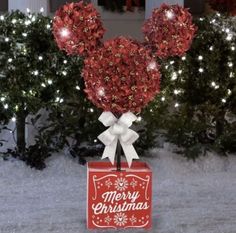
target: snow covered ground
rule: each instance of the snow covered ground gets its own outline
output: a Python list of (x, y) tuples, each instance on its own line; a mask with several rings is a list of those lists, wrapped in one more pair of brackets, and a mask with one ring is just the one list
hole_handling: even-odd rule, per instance
[[(221, 157), (210, 155), (201, 158), (196, 162), (188, 161), (179, 155), (174, 154), (164, 149), (156, 149), (151, 152), (151, 157), (146, 159), (152, 167), (154, 179), (153, 188), (153, 228), (149, 232), (162, 233), (236, 233), (236, 156)], [(5, 162), (0, 160), (0, 233), (82, 233), (91, 232), (86, 229), (86, 167), (80, 166), (70, 157), (62, 155), (55, 155), (48, 159), (48, 167), (42, 171), (36, 171), (29, 168), (22, 162), (15, 160)], [(125, 232), (147, 232), (144, 230), (128, 230)], [(111, 230), (107, 231), (92, 231), (95, 232), (111, 232)], [(119, 230), (113, 232), (124, 232)]]

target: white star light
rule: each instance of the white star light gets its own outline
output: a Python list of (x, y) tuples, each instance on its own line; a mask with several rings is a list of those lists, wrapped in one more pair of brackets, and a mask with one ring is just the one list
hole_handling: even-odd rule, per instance
[(174, 15), (174, 14), (171, 10), (167, 10), (169, 11), (166, 11), (166, 17), (169, 19), (173, 19)]
[(60, 33), (61, 36), (64, 37), (68, 37), (70, 33), (68, 29), (67, 28), (63, 28)]

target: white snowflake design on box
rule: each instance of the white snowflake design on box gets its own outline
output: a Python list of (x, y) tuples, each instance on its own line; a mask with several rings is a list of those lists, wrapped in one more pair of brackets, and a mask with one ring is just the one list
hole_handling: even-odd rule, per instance
[(133, 214), (130, 219), (129, 217), (129, 221), (130, 221), (132, 225), (137, 222), (137, 219)]
[(135, 188), (138, 184), (137, 180), (135, 180), (134, 177), (130, 183), (130, 185), (134, 190)]
[(108, 190), (113, 184), (110, 179), (109, 177), (109, 179), (105, 181), (105, 186), (107, 186)]
[(124, 213), (117, 213), (114, 217), (114, 223), (118, 226), (125, 226), (123, 225), (127, 224), (127, 219), (128, 221), (127, 215)]
[(129, 184), (128, 183), (127, 179), (120, 177), (119, 179), (118, 177), (114, 184), (116, 189), (119, 191), (125, 191), (128, 187)]
[(112, 218), (108, 215), (104, 218), (104, 221), (108, 226), (112, 220)]

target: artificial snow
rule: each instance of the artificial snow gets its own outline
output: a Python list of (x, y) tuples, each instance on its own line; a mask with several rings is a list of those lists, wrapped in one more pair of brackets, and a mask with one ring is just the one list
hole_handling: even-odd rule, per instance
[[(220, 157), (210, 153), (206, 156), (199, 159), (195, 162), (187, 160), (179, 155), (173, 153), (166, 148), (152, 150), (149, 158), (144, 158), (151, 166), (153, 170), (153, 226), (150, 231), (140, 230), (127, 230), (124, 232), (182, 233), (236, 233), (236, 156)], [(87, 231), (86, 226), (86, 166), (79, 165), (75, 160), (68, 156), (64, 155), (54, 155), (47, 160), (47, 168), (42, 171), (37, 171), (28, 167), (22, 162), (17, 160), (11, 159), (7, 161), (0, 160), (0, 233), (75, 233), (98, 232), (123, 232), (125, 230), (103, 230)]]

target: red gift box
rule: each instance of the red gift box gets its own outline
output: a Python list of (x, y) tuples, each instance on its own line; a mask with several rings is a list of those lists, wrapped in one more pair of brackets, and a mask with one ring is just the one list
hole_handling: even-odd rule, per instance
[(104, 228), (115, 228), (113, 229), (121, 228), (125, 229), (130, 228), (150, 228), (152, 219), (151, 211), (152, 207), (151, 205), (152, 197), (152, 173), (148, 165), (143, 162), (133, 162), (131, 168), (128, 167), (127, 163), (121, 162), (122, 171), (116, 171), (115, 167), (109, 162), (88, 162), (87, 191), (87, 226), (89, 229)]

